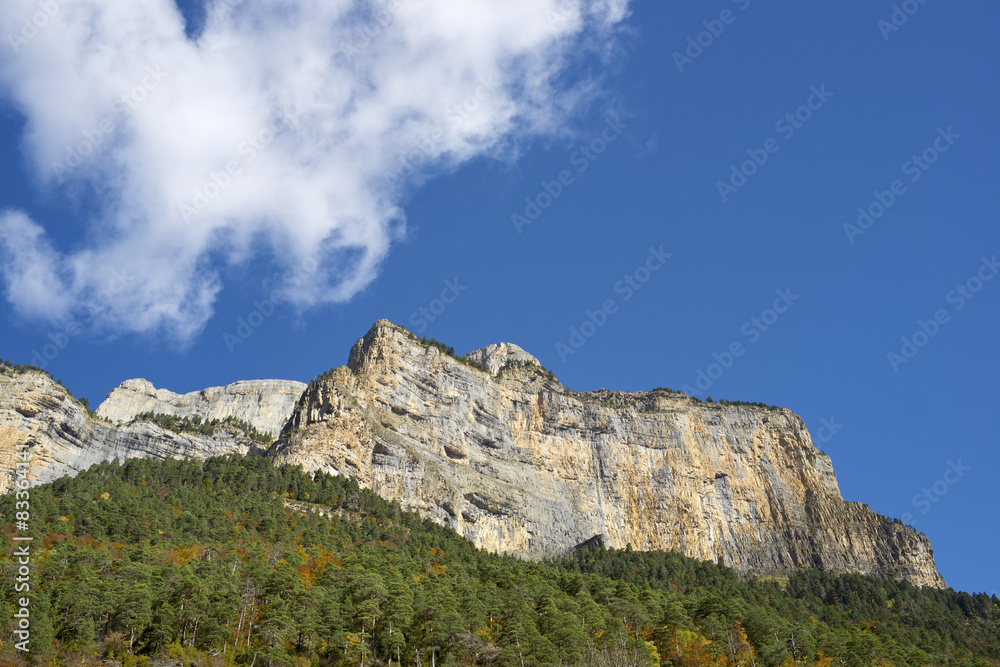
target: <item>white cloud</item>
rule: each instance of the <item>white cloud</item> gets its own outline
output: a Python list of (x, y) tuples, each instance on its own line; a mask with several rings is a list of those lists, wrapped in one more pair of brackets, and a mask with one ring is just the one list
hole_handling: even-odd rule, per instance
[(0, 62), (0, 88), (27, 118), (23, 151), (42, 185), (63, 196), (97, 198), (97, 213), (65, 225), (88, 224), (87, 237), (76, 246), (56, 250), (43, 228), (18, 210), (0, 215), (7, 299), (26, 317), (56, 320), (77, 315), (105, 291), (112, 272), (129, 277), (128, 286), (106, 301), (94, 325), (113, 331), (161, 331), (186, 342), (202, 329), (222, 288), (214, 261), (247, 262), (264, 241), (290, 273), (306, 259), (319, 253), (321, 269), (305, 282), (288, 282), (288, 294), (300, 307), (347, 300), (373, 280), (405, 220), (397, 202), (407, 187), (477, 156), (496, 154), (524, 137), (557, 131), (568, 109), (591, 92), (587, 82), (557, 83), (581, 51), (603, 52), (613, 40), (615, 27), (627, 16), (627, 0), (389, 0), (385, 5), (351, 0), (216, 0), (209, 5), (203, 29), (195, 41), (186, 38), (183, 18), (170, 0), (3, 0), (0, 17), (6, 52)]

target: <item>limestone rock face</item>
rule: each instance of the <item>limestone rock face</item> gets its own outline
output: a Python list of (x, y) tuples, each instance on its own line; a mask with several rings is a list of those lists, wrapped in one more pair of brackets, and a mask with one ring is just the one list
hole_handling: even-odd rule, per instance
[(156, 389), (148, 380), (132, 379), (124, 382), (112, 391), (96, 411), (99, 416), (120, 424), (129, 422), (142, 412), (152, 412), (183, 417), (199, 416), (204, 420), (234, 418), (247, 422), (262, 432), (277, 437), (307, 385), (297, 381), (269, 380), (240, 381), (223, 387), (213, 387), (181, 395), (164, 389)]
[(815, 448), (802, 420), (790, 410), (694, 403), (684, 394), (652, 393), (571, 392), (536, 366), (515, 366), (498, 371), (515, 346), (491, 346), (475, 354), (495, 375), (484, 373), (419, 342), (407, 331), (382, 319), (351, 350), (348, 365), (311, 384), (269, 454), (282, 462), (301, 463), (305, 468), (349, 475), (378, 493), (454, 528), (482, 548), (536, 558), (558, 553), (600, 534), (608, 547), (675, 550), (696, 558), (717, 560), (751, 575), (782, 575), (804, 567), (905, 578), (918, 585), (943, 586), (927, 537), (858, 504), (842, 500), (830, 459)]
[(153, 423), (143, 422), (117, 426), (102, 420), (90, 417), (84, 407), (63, 388), (42, 372), (32, 371), (17, 373), (0, 366), (0, 494), (9, 491), (14, 483), (19, 451), (27, 451), (28, 481), (33, 486), (54, 480), (64, 475), (74, 475), (101, 461), (139, 457), (162, 458), (203, 458), (230, 453), (247, 453), (253, 444), (237, 430), (218, 428), (212, 437), (189, 433), (180, 434), (163, 429)]
[(353, 347), (347, 365), (309, 384), (268, 380), (247, 382), (181, 395), (156, 389), (143, 379), (126, 381), (99, 407), (97, 420), (45, 373), (0, 368), (0, 494), (12, 489), (21, 444), (26, 445), (29, 483), (37, 485), (117, 457), (201, 457), (251, 451), (252, 443), (236, 429), (217, 428), (213, 436), (171, 432), (151, 423), (129, 421), (141, 411), (220, 420), (231, 415), (281, 437), (267, 452), (279, 462), (301, 463), (308, 469), (349, 475), (380, 494), (452, 527), (483, 548), (533, 558), (559, 553), (595, 537), (610, 547), (675, 550), (692, 557), (719, 560), (749, 575), (782, 575), (808, 567), (909, 579), (914, 584), (944, 587), (926, 537), (859, 504), (842, 500), (830, 459), (815, 448), (801, 419), (789, 410), (696, 403), (682, 393), (571, 392), (535, 363), (505, 365), (508, 360), (531, 362), (535, 358), (512, 344), (496, 344), (466, 355), (489, 368), (486, 373), (419, 341), (407, 331), (382, 319)]
[(530, 363), (541, 366), (536, 358), (518, 346), (511, 343), (501, 342), (468, 353), (462, 356), (486, 366), (492, 375), (496, 375), (503, 366), (509, 361), (519, 362), (523, 364)]

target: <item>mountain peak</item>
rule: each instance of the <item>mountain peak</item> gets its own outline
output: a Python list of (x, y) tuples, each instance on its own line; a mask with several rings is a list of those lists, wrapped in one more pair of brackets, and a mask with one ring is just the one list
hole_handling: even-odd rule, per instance
[(305, 383), (282, 380), (259, 380), (239, 381), (223, 387), (212, 387), (180, 395), (165, 389), (158, 389), (148, 380), (139, 378), (124, 381), (110, 393), (96, 410), (98, 416), (117, 424), (128, 423), (141, 413), (150, 412), (180, 417), (200, 417), (204, 420), (234, 418), (247, 422), (260, 431), (275, 436), (279, 433), (294, 405), (306, 387)]
[(505, 342), (500, 342), (466, 353), (463, 357), (481, 364), (487, 367), (492, 375), (496, 375), (503, 366), (509, 361), (524, 363), (529, 363), (541, 366), (538, 360), (532, 355), (513, 343)]

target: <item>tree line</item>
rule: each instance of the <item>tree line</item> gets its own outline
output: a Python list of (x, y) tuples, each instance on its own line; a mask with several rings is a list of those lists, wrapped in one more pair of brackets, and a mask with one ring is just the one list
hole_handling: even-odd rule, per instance
[[(985, 667), (1000, 660), (1000, 601), (995, 597), (917, 588), (905, 582), (804, 570), (785, 580), (744, 580), (730, 568), (669, 553), (605, 549), (597, 544), (545, 562), (529, 562), (480, 550), (456, 533), (359, 487), (355, 480), (278, 464), (262, 457), (232, 455), (200, 461), (135, 459), (99, 464), (82, 473), (31, 489), (34, 567), (31, 578), (32, 660), (80, 664), (105, 659), (136, 667), (164, 658), (187, 665), (291, 667), (365, 665), (629, 666), (954, 665)], [(14, 565), (6, 559), (0, 567), (0, 627), (12, 623)], [(0, 540), (7, 553), (12, 549), (14, 497), (0, 497)], [(0, 659), (16, 661), (8, 627), (2, 627)]]

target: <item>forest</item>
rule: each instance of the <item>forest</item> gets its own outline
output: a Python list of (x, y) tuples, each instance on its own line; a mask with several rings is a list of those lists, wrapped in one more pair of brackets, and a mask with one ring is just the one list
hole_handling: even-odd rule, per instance
[[(916, 587), (906, 582), (805, 570), (787, 578), (744, 579), (732, 569), (672, 553), (606, 549), (597, 543), (540, 563), (484, 552), (452, 531), (359, 487), (355, 480), (274, 464), (263, 457), (230, 455), (206, 460), (142, 459), (101, 463), (78, 475), (30, 489), (32, 550), (30, 654), (16, 650), (12, 636), (15, 607), (15, 558), (0, 562), (0, 664), (246, 667), (498, 665), (507, 667), (548, 666), (895, 666), (939, 665), (981, 667), (1000, 664), (1000, 600), (995, 596)], [(15, 496), (0, 496), (0, 535), (6, 555), (15, 549)]]

